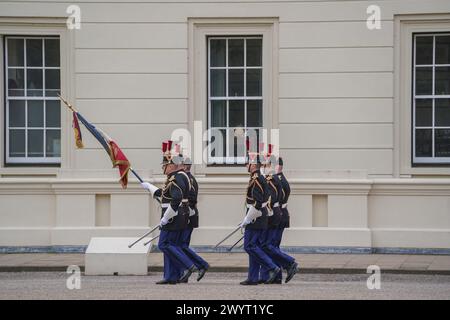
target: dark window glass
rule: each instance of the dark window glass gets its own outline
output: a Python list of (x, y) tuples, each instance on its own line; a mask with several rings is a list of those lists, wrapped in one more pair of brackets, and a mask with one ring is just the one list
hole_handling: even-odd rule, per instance
[(27, 113), (28, 127), (42, 127), (44, 126), (44, 122), (43, 115), (44, 117), (43, 108), (43, 100), (29, 100), (28, 103), (27, 109)]
[(416, 129), (416, 141), (415, 145), (416, 149), (416, 157), (431, 157), (432, 155), (432, 130), (430, 129)]
[(262, 127), (262, 101), (260, 100), (248, 100), (247, 103), (247, 126), (250, 127)]
[(440, 127), (446, 126), (450, 127), (450, 99), (435, 99), (435, 125), (438, 126), (442, 126)]
[(239, 97), (244, 96), (244, 70), (242, 69), (230, 69), (229, 72), (229, 96), (232, 97)]
[(60, 137), (60, 130), (46, 130), (46, 156), (49, 157), (60, 157), (60, 142), (61, 144)]
[(247, 46), (246, 50), (247, 56), (247, 66), (256, 66), (261, 67), (262, 65), (262, 39), (247, 39)]
[(260, 69), (247, 69), (247, 96), (261, 96), (262, 94), (262, 70)]
[(48, 67), (59, 67), (60, 65), (60, 55), (59, 40), (57, 39), (45, 39), (45, 66)]
[(432, 68), (426, 67), (417, 67), (416, 70), (416, 95), (431, 95), (432, 93)]
[(214, 127), (226, 127), (227, 116), (226, 101), (224, 100), (215, 100), (211, 101), (211, 126)]
[(8, 95), (11, 96), (24, 96), (24, 70), (22, 69), (9, 69), (8, 72)]
[(435, 156), (438, 157), (450, 157), (450, 129), (436, 129), (435, 132)]
[(245, 104), (244, 100), (230, 100), (229, 103), (229, 127), (244, 127), (245, 125)]
[(417, 65), (421, 65), (428, 64), (429, 65), (433, 63), (433, 37), (427, 36), (417, 36), (416, 39), (416, 63)]
[(25, 130), (23, 130), (13, 129), (9, 130), (9, 156), (12, 157), (25, 157)]
[(224, 70), (211, 70), (211, 96), (214, 97), (222, 97), (226, 96), (226, 71)]
[(436, 67), (435, 70), (435, 94), (438, 95), (449, 95), (450, 93), (450, 67)]
[(446, 35), (448, 36), (436, 36), (436, 46), (435, 51), (436, 49), (436, 54), (435, 63), (438, 64), (450, 64), (450, 36)]
[(8, 66), (13, 67), (24, 66), (24, 40), (22, 39), (8, 39), (7, 43), (8, 51), (7, 58), (8, 56)]
[(419, 127), (428, 127), (432, 126), (432, 99), (416, 99), (416, 126)]
[(210, 61), (211, 67), (225, 67), (226, 65), (226, 41), (225, 39), (221, 40), (211, 39), (210, 42)]
[(43, 94), (43, 73), (42, 69), (27, 69), (27, 95), (30, 96), (42, 96)]
[(25, 127), (25, 101), (23, 100), (10, 100), (9, 103), (9, 126), (12, 127)]
[(36, 67), (41, 67), (43, 66), (43, 62), (42, 55), (43, 57), (42, 39), (28, 39), (26, 40), (27, 62), (27, 66)]
[(28, 132), (28, 157), (43, 157), (44, 155), (43, 151), (44, 149), (43, 140), (44, 138), (43, 133), (44, 135), (44, 130), (40, 129), (30, 129), (26, 132)]
[(228, 66), (232, 67), (234, 66), (239, 67), (243, 67), (244, 65), (244, 40), (242, 39), (229, 39), (228, 42)]
[(49, 100), (45, 102), (46, 106), (46, 110), (45, 115), (46, 113), (46, 127), (60, 127), (61, 121), (61, 110), (60, 101), (56, 100)]

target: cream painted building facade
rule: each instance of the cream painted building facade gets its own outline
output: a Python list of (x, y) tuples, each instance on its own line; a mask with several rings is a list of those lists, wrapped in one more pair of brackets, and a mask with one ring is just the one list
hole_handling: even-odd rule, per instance
[[(118, 181), (118, 174), (96, 140), (82, 127), (85, 149), (75, 149), (70, 115), (64, 107), (59, 114), (55, 106), (55, 92), (60, 91), (88, 119), (113, 137), (143, 178), (162, 184), (160, 143), (180, 128), (188, 129), (197, 140), (206, 128), (217, 127), (230, 135), (237, 126), (279, 129), (279, 151), (285, 161), (285, 172), (290, 181), (292, 190), (290, 201), (291, 228), (286, 231), (283, 244), (297, 251), (378, 252), (450, 252), (450, 2), (446, 0), (322, 1), (187, 1), (102, 0), (96, 1), (1, 1), (0, 5), (0, 71), (1, 138), (0, 157), (0, 250), (4, 252), (37, 250), (46, 251), (83, 250), (92, 236), (138, 236), (159, 221), (159, 208), (131, 175), (128, 189), (122, 190)], [(240, 165), (214, 165), (203, 163), (193, 166), (200, 185), (199, 206), (201, 227), (194, 233), (193, 244), (207, 249), (218, 241), (242, 219), (247, 174)], [(78, 7), (80, 15), (80, 29), (67, 29), (67, 16), (77, 14)], [(195, 121), (201, 121), (203, 128), (195, 130)], [(378, 8), (382, 18), (376, 28)], [(228, 148), (226, 156), (234, 156)]]

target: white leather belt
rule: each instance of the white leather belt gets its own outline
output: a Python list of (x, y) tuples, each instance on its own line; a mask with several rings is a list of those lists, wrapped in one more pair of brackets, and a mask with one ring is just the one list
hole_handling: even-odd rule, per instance
[(282, 203), (282, 208), (287, 208), (287, 203), (283, 204)]
[[(161, 206), (163, 208), (168, 208), (170, 205), (170, 203), (162, 203)], [(188, 203), (188, 201), (182, 200), (182, 203), (181, 201), (179, 206), (183, 206), (181, 205)]]
[[(265, 202), (262, 204), (262, 208), (266, 207), (267, 206), (267, 202)], [(246, 207), (249, 208), (254, 205), (249, 204), (246, 204)]]

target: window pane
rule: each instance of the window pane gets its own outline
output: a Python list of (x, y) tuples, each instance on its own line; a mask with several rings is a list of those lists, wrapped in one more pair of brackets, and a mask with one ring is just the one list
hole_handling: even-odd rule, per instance
[(248, 100), (247, 103), (247, 127), (261, 127), (263, 126), (262, 121), (262, 100)]
[(416, 99), (416, 114), (415, 112), (416, 120), (416, 126), (419, 127), (428, 127), (432, 126), (432, 100), (430, 99)]
[[(233, 157), (244, 157), (246, 152), (245, 147), (245, 133), (244, 129), (240, 128), (233, 128), (229, 130), (229, 148), (230, 156)], [(233, 162), (236, 163), (236, 161)]]
[(22, 39), (8, 39), (7, 45), (8, 47), (8, 66), (24, 66), (24, 40)]
[(28, 157), (42, 157), (44, 156), (43, 151), (43, 136), (44, 130), (40, 130), (30, 129), (32, 130), (28, 130)]
[(247, 42), (247, 47), (246, 51), (247, 57), (247, 66), (262, 66), (262, 39), (248, 39)]
[(228, 42), (228, 66), (244, 66), (244, 40), (242, 39), (229, 39)]
[(42, 55), (42, 39), (28, 39), (26, 40), (27, 62), (27, 66), (37, 66), (35, 67), (43, 66)]
[(435, 70), (435, 94), (438, 95), (446, 95), (450, 94), (450, 67), (436, 67)]
[(416, 63), (417, 65), (424, 64), (432, 64), (433, 62), (433, 37), (431, 36), (418, 36), (420, 37), (416, 37)]
[(431, 157), (432, 155), (432, 130), (430, 129), (417, 129), (416, 132), (416, 139), (415, 143), (416, 153), (416, 157)]
[(229, 103), (229, 127), (244, 127), (245, 125), (245, 107), (244, 100), (230, 100)]
[(42, 69), (27, 69), (27, 95), (30, 96), (42, 96), (43, 94), (43, 74)]
[(28, 103), (28, 126), (31, 127), (43, 127), (44, 123), (43, 122), (43, 101), (41, 100), (29, 100)]
[(260, 69), (247, 69), (247, 96), (262, 96), (262, 70)]
[(210, 146), (211, 154), (212, 157), (224, 157), (226, 152), (226, 130), (224, 129), (211, 129), (211, 142)]
[(436, 56), (435, 63), (438, 64), (450, 64), (450, 36), (436, 36)]
[(450, 157), (450, 129), (437, 129), (435, 132), (435, 156), (438, 157)]
[(9, 103), (9, 126), (12, 127), (25, 127), (25, 101), (23, 100), (10, 100)]
[(221, 101), (213, 100), (215, 101), (211, 101), (211, 126), (214, 127), (226, 127), (227, 116), (226, 115), (226, 101), (224, 100), (219, 100)]
[(242, 69), (233, 69), (229, 70), (229, 96), (232, 97), (239, 97), (244, 96), (244, 70)]
[(61, 109), (60, 103), (59, 101), (51, 100), (47, 100), (45, 104), (46, 106), (46, 113), (45, 111), (46, 117), (46, 127), (60, 127), (61, 119), (60, 121), (61, 117), (60, 113)]
[(60, 65), (60, 55), (59, 40), (57, 39), (45, 39), (45, 66), (54, 67), (59, 67)]
[(12, 157), (25, 157), (25, 130), (19, 130), (13, 129), (9, 131), (9, 156)]
[(60, 70), (51, 69), (49, 70), (45, 70), (45, 80), (46, 96), (57, 96), (55, 95), (59, 92), (60, 86)]
[(214, 39), (210, 40), (210, 63), (212, 67), (225, 67), (226, 65), (226, 41), (225, 39), (221, 40), (219, 40)]
[(431, 95), (432, 93), (432, 68), (425, 67), (427, 68), (417, 68), (416, 71), (416, 85), (415, 92), (416, 90), (416, 95)]
[(47, 130), (46, 133), (46, 156), (49, 157), (60, 157), (60, 130)]
[(436, 99), (435, 102), (435, 125), (438, 126), (449, 126), (450, 128), (450, 99)]
[(224, 70), (211, 70), (211, 96), (214, 97), (222, 97), (226, 96), (226, 71)]
[(24, 96), (24, 70), (22, 69), (8, 69), (8, 95), (11, 96)]
[(260, 135), (260, 131), (261, 130), (252, 128), (246, 130), (246, 135), (249, 139), (250, 145), (250, 151), (253, 152), (258, 152), (259, 147)]

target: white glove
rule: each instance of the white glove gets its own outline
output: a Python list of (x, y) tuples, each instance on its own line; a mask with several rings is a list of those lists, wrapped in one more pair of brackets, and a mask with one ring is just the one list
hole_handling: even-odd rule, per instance
[(241, 222), (241, 227), (243, 227), (253, 222), (253, 220), (254, 220), (259, 217), (262, 216), (262, 212), (258, 210), (253, 206), (250, 206), (244, 219), (242, 223)]
[(160, 225), (164, 225), (167, 224), (170, 219), (176, 216), (177, 216), (177, 212), (173, 210), (171, 206), (169, 204), (169, 206), (166, 210), (162, 218), (161, 217)]
[(280, 206), (279, 202), (277, 202), (273, 205), (274, 209), (275, 207), (279, 207)]
[(273, 216), (273, 210), (268, 209), (267, 212), (268, 210), (268, 216)]
[(145, 189), (149, 191), (152, 195), (153, 198), (154, 194), (159, 188), (152, 184), (148, 182), (144, 182), (140, 184), (142, 185), (141, 186)]
[(189, 207), (189, 212), (190, 212), (189, 216), (194, 216), (196, 212), (195, 211), (195, 210)]

